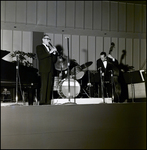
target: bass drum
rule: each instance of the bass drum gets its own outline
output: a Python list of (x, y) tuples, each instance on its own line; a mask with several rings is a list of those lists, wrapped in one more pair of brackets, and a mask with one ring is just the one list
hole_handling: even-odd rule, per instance
[(70, 79), (70, 83), (69, 81), (70, 87), (70, 92), (69, 94), (68, 85), (68, 79), (64, 79), (59, 83), (58, 88), (58, 94), (63, 98), (70, 98), (68, 97), (73, 98), (79, 95), (81, 89), (80, 86), (79, 82), (71, 78)]

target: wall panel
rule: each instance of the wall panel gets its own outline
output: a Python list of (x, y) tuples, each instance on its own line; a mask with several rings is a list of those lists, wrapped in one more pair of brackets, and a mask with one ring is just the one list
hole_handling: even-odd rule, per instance
[[(28, 24), (37, 27), (37, 31), (42, 31), (46, 29), (46, 27), (78, 29), (83, 29), (81, 30), (88, 32), (84, 29), (89, 29), (94, 31), (97, 30), (106, 32), (107, 31), (115, 31), (121, 34), (122, 32), (125, 33), (129, 32), (134, 33), (141, 33), (146, 34), (146, 5), (128, 3), (124, 2), (108, 1), (1, 1), (1, 20), (3, 24), (7, 23), (7, 24), (11, 23), (15, 23), (22, 26), (20, 27), (24, 28), (23, 24), (24, 25)], [(28, 27), (25, 27), (25, 31), (28, 30)], [(29, 30), (34, 31), (33, 27)], [(13, 27), (10, 24), (9, 29)]]
[(37, 45), (41, 45), (42, 41), (42, 38), (44, 33), (42, 32), (35, 32), (31, 33), (33, 34), (33, 41), (32, 39), (33, 45), (33, 53), (35, 53), (36, 55), (37, 60), (36, 58), (33, 62), (33, 66), (38, 69), (39, 69), (39, 64), (37, 55), (36, 51), (36, 49)]
[(143, 14), (143, 18), (142, 22), (143, 26), (143, 33), (146, 33), (146, 6), (144, 4), (142, 10)]
[(133, 58), (133, 65), (135, 70), (138, 70), (139, 68), (140, 62), (139, 61), (140, 55), (139, 50), (140, 52), (140, 48), (139, 39), (134, 39), (133, 44), (133, 52), (132, 56)]
[(96, 37), (96, 59), (95, 57), (96, 60), (100, 58), (100, 54), (103, 50), (104, 51), (103, 38), (104, 37)]
[(109, 15), (109, 1), (102, 1), (102, 30), (109, 31), (109, 24), (110, 26), (109, 22), (110, 24)]
[(19, 51), (17, 50), (22, 51), (22, 31), (13, 31), (13, 49), (11, 50), (15, 51)]
[(110, 9), (111, 7), (110, 12), (111, 10), (110, 15), (110, 31), (118, 31), (118, 3), (116, 2), (111, 2), (111, 3), (110, 7), (111, 5)]
[(87, 36), (80, 36), (80, 63), (81, 65), (87, 62), (88, 53), (87, 40)]
[(1, 44), (0, 47), (1, 45), (1, 50), (3, 50), (3, 30), (1, 30)]
[(146, 69), (147, 58), (146, 57), (146, 40), (145, 39), (141, 39), (141, 44), (140, 57), (140, 64), (139, 69)]
[[(32, 32), (23, 31), (22, 34), (22, 51), (26, 52), (29, 53), (27, 52), (32, 53), (33, 52), (32, 47), (33, 41), (32, 36), (33, 38), (32, 33)], [(26, 57), (28, 61), (32, 62), (32, 59), (31, 59), (27, 57)]]
[(79, 49), (80, 45), (79, 40), (79, 36), (77, 35), (72, 35), (72, 39), (71, 37), (72, 41), (71, 44), (72, 42), (72, 48), (71, 46), (72, 52), (72, 58), (75, 59), (79, 64), (80, 62), (80, 54)]
[(26, 21), (26, 1), (16, 1), (16, 9), (17, 7), (16, 12), (16, 22), (19, 23), (24, 23), (25, 25)]
[(22, 44), (23, 42), (22, 47), (22, 51), (28, 52), (32, 52), (32, 48), (31, 50), (32, 44), (32, 32), (24, 31), (22, 33)]
[(94, 2), (91, 1), (85, 1), (85, 16), (84, 14), (85, 18), (85, 22), (84, 27), (86, 29), (92, 29), (92, 23), (93, 19), (92, 21), (93, 12), (92, 14), (93, 7), (92, 3)]
[(69, 53), (69, 58), (72, 58), (71, 45), (71, 35), (65, 34), (63, 34), (63, 41), (64, 53), (68, 56)]
[(140, 33), (142, 32), (142, 18), (141, 13), (142, 15), (142, 9), (141, 5), (137, 4), (135, 4), (135, 23), (134, 21), (135, 25), (135, 32)]
[(76, 4), (75, 20), (75, 28), (81, 28), (81, 30), (84, 26), (84, 2), (82, 1), (77, 1), (75, 2)]
[(4, 21), (5, 23), (5, 20), (6, 16), (5, 18), (6, 12), (6, 1), (1, 1), (1, 21)]
[(65, 27), (65, 12), (66, 14), (65, 9), (65, 1), (57, 1), (57, 26), (60, 27)]
[(93, 62), (91, 66), (87, 68), (90, 70), (95, 70), (96, 69), (95, 65), (96, 67), (95, 57), (92, 57), (96, 55), (95, 48), (95, 37), (93, 36), (88, 36), (88, 58), (87, 62), (92, 61)]
[(119, 17), (119, 21), (118, 25), (119, 27), (119, 31), (125, 32), (126, 30), (126, 4), (124, 3), (119, 3), (119, 13), (118, 11), (119, 16), (117, 17)]
[(26, 10), (27, 14), (27, 18), (26, 23), (29, 24), (34, 24), (35, 26), (37, 18), (36, 5), (36, 1), (27, 1), (27, 12)]
[(127, 32), (134, 32), (134, 18), (135, 20), (134, 15), (134, 4), (127, 4), (127, 19), (126, 17), (127, 21)]
[(113, 37), (111, 41), (111, 43), (112, 41), (115, 45), (111, 53), (114, 58), (118, 60), (119, 63), (118, 54), (118, 38)]
[(118, 48), (118, 60), (120, 60), (122, 54), (122, 50), (125, 50), (126, 49), (126, 45), (125, 41), (126, 43), (125, 38), (119, 38), (119, 39), (118, 43), (119, 41)]
[(6, 6), (5, 4), (6, 8), (6, 22), (11, 22), (15, 23), (16, 19), (16, 1), (6, 1)]
[(55, 42), (54, 43), (55, 47), (57, 45), (59, 45), (63, 46), (62, 38), (62, 34), (55, 34), (54, 37)]
[(37, 1), (37, 25), (44, 25), (45, 26), (46, 25), (46, 21), (47, 7), (47, 1)]
[(104, 50), (106, 53), (108, 55), (110, 48), (111, 43), (110, 38), (111, 37), (104, 37), (104, 44), (103, 42), (104, 46)]
[[(2, 50), (4, 50), (12, 52), (12, 46), (13, 48), (12, 43), (13, 43), (12, 40), (12, 30), (3, 30), (3, 38), (2, 36), (3, 40), (2, 42), (3, 42), (2, 46), (3, 44)], [(10, 53), (4, 57), (2, 58), (5, 60), (12, 61), (12, 58), (10, 57)]]
[(124, 64), (128, 64), (130, 66), (134, 65), (132, 64), (133, 60), (132, 57), (133, 51), (132, 47), (133, 48), (132, 46), (133, 42), (132, 44), (132, 39), (128, 38), (126, 40), (126, 56), (124, 60), (123, 61)]
[[(140, 69), (142, 65), (146, 62), (146, 40), (144, 39), (138, 39), (136, 38), (133, 42), (133, 38), (123, 38), (113, 37), (93, 36), (89, 35), (89, 36), (84, 35), (78, 36), (80, 35), (70, 34), (55, 34), (51, 32), (48, 33), (51, 38), (51, 43), (55, 46), (59, 43), (62, 47), (63, 45), (64, 52), (67, 56), (67, 39), (64, 37), (69, 37), (69, 45), (70, 57), (76, 60), (80, 65), (84, 64), (89, 61), (93, 61), (93, 64), (89, 67), (91, 71), (96, 69), (96, 60), (101, 57), (100, 56), (100, 52), (105, 51), (108, 55), (109, 49), (110, 51), (111, 42), (115, 42), (115, 46), (111, 54), (114, 57), (120, 62), (120, 59), (122, 54), (122, 50), (126, 50), (127, 52), (125, 59), (123, 61), (124, 64), (128, 64), (130, 66), (134, 66), (135, 70)], [(32, 37), (32, 32), (28, 31), (6, 30), (2, 30), (1, 33), (1, 48), (2, 50), (6, 50), (12, 52), (12, 50), (20, 50), (26, 52), (30, 52), (35, 51), (35, 47), (33, 50), (32, 45), (34, 37)], [(12, 61), (9, 55), (5, 59)], [(41, 40), (40, 37), (38, 40), (39, 40), (41, 44)], [(42, 32), (39, 33), (43, 34)]]
[(56, 12), (57, 12), (56, 8), (57, 4), (56, 6), (57, 2), (55, 1), (48, 1), (47, 4), (47, 25), (50, 26), (56, 26), (57, 22), (56, 21), (56, 14), (57, 16)]
[(64, 25), (68, 28), (69, 27), (70, 28), (74, 28), (75, 16), (75, 2), (73, 1), (66, 1), (66, 25)]
[(101, 30), (101, 1), (93, 1), (93, 29), (96, 30)]

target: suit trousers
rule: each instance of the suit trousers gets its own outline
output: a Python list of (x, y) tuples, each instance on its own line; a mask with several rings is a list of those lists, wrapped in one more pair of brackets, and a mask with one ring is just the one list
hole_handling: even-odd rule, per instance
[(41, 77), (41, 88), (40, 99), (40, 103), (51, 104), (52, 95), (53, 89), (53, 73), (52, 72), (42, 73), (43, 72), (40, 73)]

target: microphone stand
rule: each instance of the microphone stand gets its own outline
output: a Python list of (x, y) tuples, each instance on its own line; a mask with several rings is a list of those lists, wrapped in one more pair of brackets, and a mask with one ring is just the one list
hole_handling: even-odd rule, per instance
[(112, 88), (112, 102), (114, 102), (114, 90), (113, 89), (115, 85), (114, 84), (113, 71), (111, 69), (111, 80), (112, 84), (111, 82)]
[(19, 106), (23, 104), (18, 104), (18, 80), (19, 70), (19, 66), (18, 55), (16, 55), (16, 63), (17, 61), (16, 66), (16, 95), (15, 100), (16, 100), (15, 104), (13, 104), (10, 106), (15, 105), (19, 105)]
[(69, 38), (68, 37), (64, 37), (67, 39), (67, 46), (68, 56), (67, 60), (68, 66), (68, 96), (69, 102), (63, 104), (77, 104), (75, 102), (71, 102), (70, 99), (70, 72), (69, 68), (70, 64), (69, 57)]
[(100, 73), (101, 85), (101, 90), (103, 101), (103, 103), (105, 103), (104, 92), (104, 87), (103, 83), (104, 85), (102, 78), (102, 71), (100, 67)]
[(18, 54), (16, 57), (17, 61), (16, 68), (16, 103), (18, 103), (18, 79), (19, 67)]

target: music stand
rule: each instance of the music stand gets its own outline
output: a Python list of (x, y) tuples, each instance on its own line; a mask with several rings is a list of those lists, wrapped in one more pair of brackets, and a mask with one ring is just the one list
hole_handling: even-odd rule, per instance
[(131, 84), (132, 96), (132, 102), (134, 102), (135, 94), (135, 88), (134, 84), (144, 82), (144, 78), (141, 72), (141, 70), (139, 71), (130, 71), (123, 74), (126, 84)]

